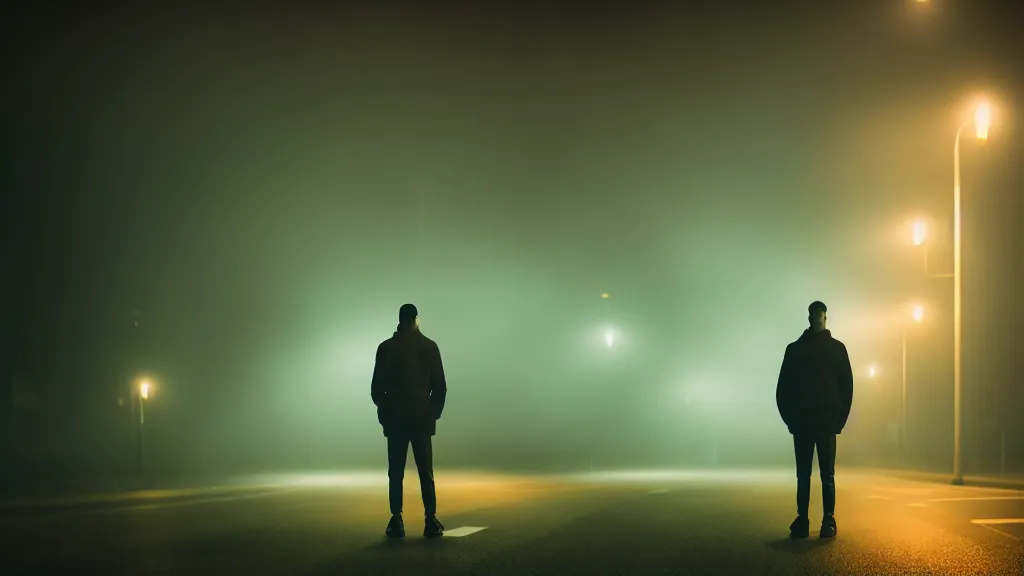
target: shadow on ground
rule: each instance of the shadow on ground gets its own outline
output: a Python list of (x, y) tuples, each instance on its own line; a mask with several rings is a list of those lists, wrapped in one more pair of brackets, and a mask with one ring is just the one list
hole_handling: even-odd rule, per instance
[(768, 542), (767, 546), (775, 551), (796, 554), (801, 554), (824, 548), (835, 541), (831, 539), (821, 539), (816, 537), (812, 537), (803, 539), (795, 539), (787, 537)]
[[(403, 539), (390, 539), (385, 537), (352, 553), (341, 555), (291, 573), (306, 576), (362, 574), (389, 575), (451, 573), (457, 568), (457, 558), (451, 558), (451, 550), (458, 548), (458, 544), (452, 539), (442, 538), (431, 539), (415, 536), (408, 536)], [(455, 552), (456, 557), (460, 554)]]

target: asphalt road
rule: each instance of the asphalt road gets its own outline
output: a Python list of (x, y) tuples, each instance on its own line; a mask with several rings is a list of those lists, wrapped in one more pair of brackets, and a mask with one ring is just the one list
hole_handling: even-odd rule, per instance
[(838, 473), (838, 538), (832, 542), (816, 539), (821, 494), (812, 497), (812, 538), (790, 542), (786, 531), (794, 515), (794, 481), (788, 472), (615, 473), (572, 477), (533, 477), (437, 472), (440, 517), (450, 533), (440, 540), (423, 540), (418, 488), (411, 468), (407, 483), (406, 525), (410, 535), (403, 541), (387, 541), (382, 534), (388, 519), (384, 475), (329, 475), (277, 479), (278, 487), (162, 502), (4, 517), (0, 521), (2, 574), (185, 574), (189, 575), (466, 574), (742, 574), (819, 575), (1024, 574), (1024, 491), (958, 487), (877, 476)]

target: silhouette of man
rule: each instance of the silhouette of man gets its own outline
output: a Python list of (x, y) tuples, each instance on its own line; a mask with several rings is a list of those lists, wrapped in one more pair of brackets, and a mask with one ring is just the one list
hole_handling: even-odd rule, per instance
[(425, 515), (424, 537), (440, 537), (445, 529), (436, 517), (436, 499), (432, 460), (432, 437), (436, 431), (436, 422), (441, 416), (445, 402), (447, 388), (439, 349), (436, 343), (422, 334), (419, 329), (418, 312), (414, 305), (406, 304), (400, 307), (398, 326), (393, 336), (380, 344), (377, 349), (371, 388), (371, 398), (377, 408), (378, 420), (387, 439), (388, 451), (389, 499), (392, 517), (386, 529), (386, 535), (395, 538), (405, 537), (405, 530), (402, 516), (403, 500), (403, 483), (409, 445), (411, 444), (418, 472)]
[(777, 406), (782, 419), (793, 436), (797, 473), (797, 517), (790, 527), (790, 537), (801, 538), (809, 536), (808, 510), (813, 460), (816, 448), (822, 486), (823, 514), (820, 537), (831, 538), (838, 534), (834, 516), (835, 504), (835, 473), (836, 435), (841, 433), (849, 417), (853, 395), (853, 376), (847, 349), (843, 343), (833, 338), (826, 326), (827, 306), (816, 300), (808, 308), (810, 325), (797, 340), (787, 346), (777, 385)]

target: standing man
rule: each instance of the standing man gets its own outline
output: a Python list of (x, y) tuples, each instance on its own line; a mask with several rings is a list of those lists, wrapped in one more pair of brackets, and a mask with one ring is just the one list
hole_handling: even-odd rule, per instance
[(405, 537), (405, 530), (402, 516), (403, 498), (403, 483), (409, 445), (411, 444), (418, 471), (425, 514), (424, 537), (440, 537), (445, 529), (436, 517), (436, 500), (432, 461), (432, 437), (436, 431), (436, 421), (441, 417), (446, 397), (446, 383), (438, 345), (419, 331), (418, 312), (414, 305), (406, 304), (400, 307), (398, 328), (393, 336), (378, 345), (371, 387), (371, 398), (377, 408), (378, 418), (388, 445), (389, 500), (392, 517), (386, 529), (386, 535), (395, 538)]
[(835, 471), (836, 435), (841, 433), (849, 417), (853, 394), (853, 378), (848, 352), (844, 344), (833, 338), (826, 326), (827, 306), (818, 300), (809, 305), (809, 326), (797, 340), (787, 346), (777, 386), (777, 406), (782, 419), (793, 436), (797, 473), (797, 500), (798, 516), (790, 527), (790, 537), (801, 538), (809, 536), (808, 510), (813, 459), (816, 448), (822, 486), (823, 516), (820, 533), (820, 538), (833, 538), (838, 531), (834, 517), (835, 503)]

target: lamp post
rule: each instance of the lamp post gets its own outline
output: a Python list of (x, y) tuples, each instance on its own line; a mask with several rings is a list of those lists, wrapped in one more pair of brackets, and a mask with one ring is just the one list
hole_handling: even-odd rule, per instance
[(975, 137), (979, 140), (987, 140), (991, 119), (991, 109), (988, 104), (982, 103), (977, 108), (973, 117), (961, 124), (956, 133), (954, 141), (953, 158), (954, 163), (953, 184), (954, 218), (954, 269), (953, 273), (954, 293), (953, 299), (954, 315), (954, 430), (953, 485), (963, 485), (962, 454), (962, 225), (961, 202), (960, 161), (960, 143), (964, 129), (974, 123)]

